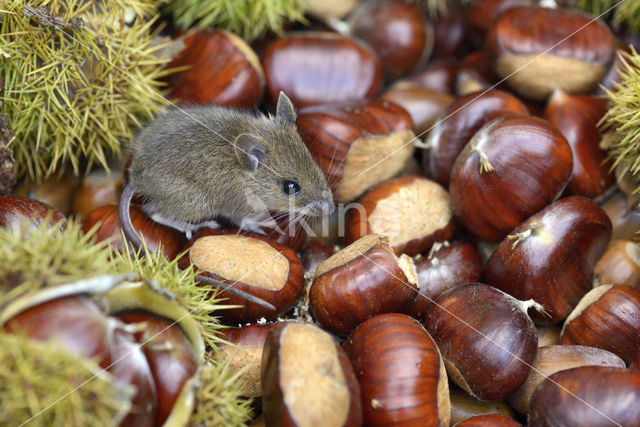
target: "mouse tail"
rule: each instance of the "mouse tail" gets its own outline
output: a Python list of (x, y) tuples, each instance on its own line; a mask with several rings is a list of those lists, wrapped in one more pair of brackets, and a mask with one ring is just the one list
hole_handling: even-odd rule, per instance
[(130, 210), (131, 201), (135, 192), (130, 182), (128, 182), (122, 192), (121, 195), (118, 208), (118, 216), (121, 228), (125, 237), (135, 252), (137, 252), (143, 243), (141, 238), (134, 228), (131, 221)]

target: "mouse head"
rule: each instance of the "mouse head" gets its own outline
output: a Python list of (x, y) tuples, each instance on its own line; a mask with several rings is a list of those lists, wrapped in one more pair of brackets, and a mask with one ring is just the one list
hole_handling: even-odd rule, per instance
[(252, 127), (251, 132), (238, 135), (234, 142), (236, 154), (241, 165), (245, 171), (245, 181), (249, 189), (264, 205), (269, 211), (298, 213), (312, 216), (318, 216), (331, 213), (334, 208), (333, 198), (323, 173), (312, 157), (306, 146), (299, 136), (295, 123), (296, 118), (294, 106), (286, 95), (281, 91), (278, 101), (275, 118), (259, 117)]

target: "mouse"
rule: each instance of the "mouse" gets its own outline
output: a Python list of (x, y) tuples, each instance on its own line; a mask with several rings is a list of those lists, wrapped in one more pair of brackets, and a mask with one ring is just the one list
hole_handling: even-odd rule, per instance
[[(141, 208), (153, 220), (184, 232), (188, 238), (200, 228), (218, 226), (216, 217), (222, 217), (244, 230), (259, 231), (261, 227), (274, 225), (270, 213), (317, 217), (331, 214), (334, 209), (333, 196), (323, 173), (299, 135), (296, 126), (296, 111), (291, 101), (283, 91), (279, 93), (275, 116), (249, 112), (216, 105), (173, 107), (160, 114), (137, 135), (131, 147), (131, 157), (128, 182), (122, 192), (119, 204), (119, 218), (124, 235), (135, 250), (139, 249), (143, 243), (131, 223), (129, 209), (134, 193), (142, 198)], [(263, 305), (252, 296), (234, 288), (227, 288), (229, 292)], [(218, 286), (229, 286), (199, 275), (197, 279)]]

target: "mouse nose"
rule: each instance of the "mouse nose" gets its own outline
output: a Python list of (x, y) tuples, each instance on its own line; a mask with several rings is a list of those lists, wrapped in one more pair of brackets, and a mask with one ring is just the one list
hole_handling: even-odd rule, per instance
[(335, 209), (335, 207), (332, 199), (328, 200), (314, 200), (309, 203), (309, 211), (313, 214), (317, 216), (326, 215), (330, 215)]

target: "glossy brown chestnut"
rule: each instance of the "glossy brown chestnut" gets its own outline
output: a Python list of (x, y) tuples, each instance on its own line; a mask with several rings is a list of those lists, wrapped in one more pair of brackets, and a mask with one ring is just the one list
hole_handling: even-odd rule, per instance
[(462, 56), (467, 46), (467, 27), (466, 22), (462, 8), (457, 3), (447, 4), (447, 12), (438, 12), (433, 20), (434, 41), (433, 45), (433, 49), (431, 57), (434, 59), (445, 59), (454, 57), (458, 58)]
[(348, 202), (354, 200), (371, 187), (392, 177), (403, 170), (413, 153), (414, 149), (413, 143), (415, 136), (411, 129), (412, 123), (410, 115), (401, 107), (391, 102), (373, 100), (338, 104), (329, 104), (305, 108), (300, 111), (296, 121), (300, 135), (325, 174), (337, 202)]
[(301, 263), (293, 250), (257, 234), (240, 232), (204, 229), (198, 232), (186, 245), (187, 255), (179, 261), (180, 268), (185, 268), (191, 263), (198, 270), (200, 275), (208, 277), (253, 295), (276, 307), (277, 312), (223, 291), (218, 294), (225, 299), (225, 303), (241, 307), (221, 311), (219, 315), (227, 324), (248, 323), (254, 322), (263, 317), (268, 320), (274, 320), (291, 309), (303, 293), (304, 280)]
[(484, 275), (484, 268), (482, 259), (477, 249), (471, 243), (459, 241), (445, 244), (436, 243), (433, 247), (428, 256), (424, 256), (415, 262), (418, 280), (419, 294), (407, 310), (408, 314), (419, 320), (423, 317), (434, 300), (442, 293), (457, 286), (467, 283), (481, 282)]
[(425, 173), (445, 187), (449, 187), (451, 172), (454, 162), (472, 136), (485, 124), (493, 119), (511, 114), (528, 114), (527, 109), (514, 95), (498, 90), (490, 90), (485, 92), (473, 92), (459, 98), (451, 105), (436, 122), (426, 138), (426, 143), (429, 148), (423, 152), (422, 160)]
[(318, 265), (330, 257), (335, 253), (334, 246), (322, 240), (316, 239), (311, 239), (306, 245), (301, 254), (301, 262), (306, 276), (313, 277)]
[(260, 231), (269, 239), (292, 249), (295, 251), (300, 251), (306, 240), (307, 236), (306, 228), (307, 224), (297, 216), (293, 214), (288, 215), (284, 215), (274, 212), (270, 214), (275, 220), (277, 226), (273, 227), (263, 226)]
[(362, 424), (362, 412), (359, 385), (350, 362), (342, 348), (336, 343), (331, 335), (319, 328), (309, 324), (283, 322), (272, 328), (265, 342), (262, 361), (261, 378), (264, 401), (263, 402), (265, 425), (302, 426), (328, 425), (335, 426), (356, 427)]
[(194, 31), (183, 39), (184, 47), (172, 60), (166, 68), (187, 67), (187, 69), (169, 75), (166, 80), (169, 85), (169, 97), (177, 101), (199, 105), (213, 104), (246, 109), (254, 108), (262, 99), (265, 86), (265, 78), (259, 59), (247, 43), (231, 32), (207, 29)]
[(95, 303), (81, 296), (68, 296), (47, 301), (30, 307), (20, 312), (7, 321), (3, 326), (4, 332), (24, 334), (31, 339), (52, 342), (56, 347), (65, 349), (72, 354), (94, 359), (100, 367), (107, 370), (123, 383), (134, 385), (137, 389), (132, 401), (135, 405), (124, 421), (133, 425), (152, 426), (157, 407), (156, 388), (149, 366), (140, 347), (129, 333), (123, 328), (123, 324), (103, 314)]
[(387, 90), (379, 98), (399, 105), (407, 111), (410, 115), (412, 120), (414, 133), (421, 135), (427, 132), (436, 121), (436, 120), (450, 105), (454, 101), (454, 97), (446, 93), (425, 88), (411, 81), (398, 81)]
[(595, 265), (594, 272), (596, 283), (603, 284), (617, 284), (640, 288), (640, 247), (637, 243), (627, 240), (616, 240), (611, 242), (604, 253)]
[(640, 290), (622, 285), (604, 285), (595, 288), (585, 295), (564, 323), (561, 335), (562, 344), (584, 345), (601, 348), (613, 352), (629, 363), (640, 347)]
[(382, 86), (382, 67), (377, 55), (365, 44), (334, 33), (324, 32), (306, 32), (291, 34), (279, 39), (268, 46), (262, 57), (262, 63), (265, 74), (268, 95), (275, 104), (280, 92), (284, 91), (298, 108), (310, 105), (327, 103), (359, 100), (375, 96)]
[(377, 235), (368, 235), (341, 250), (318, 266), (309, 292), (310, 308), (317, 321), (329, 330), (337, 334), (345, 335), (363, 321), (378, 314), (402, 311), (415, 297), (417, 292), (415, 268), (411, 259), (405, 255), (397, 258), (388, 243), (388, 238)]
[(465, 391), (462, 390), (454, 384), (450, 384), (450, 390), (451, 412), (451, 426), (457, 423), (476, 416), (494, 414), (513, 419), (516, 415), (515, 411), (511, 408), (507, 402), (503, 400), (497, 401), (483, 401), (471, 396)]
[(567, 186), (566, 195), (581, 195), (592, 198), (598, 196), (614, 184), (614, 176), (610, 173), (611, 161), (607, 162), (607, 154), (599, 148), (600, 136), (598, 129), (598, 123), (607, 110), (607, 104), (605, 99), (589, 95), (571, 95), (556, 89), (549, 100), (543, 116), (552, 123), (565, 137), (571, 148), (573, 160), (572, 176)]
[[(162, 246), (162, 250), (165, 256), (169, 259), (174, 259), (184, 245), (186, 240), (183, 234), (174, 229), (152, 221), (141, 209), (136, 206), (131, 206), (130, 213), (132, 223), (134, 228), (141, 237), (145, 240), (147, 247), (150, 251), (155, 251)], [(121, 251), (124, 249), (122, 232), (118, 216), (118, 205), (107, 205), (98, 208), (91, 212), (85, 219), (83, 223), (83, 230), (85, 233), (97, 226), (96, 237), (99, 241), (108, 240), (112, 248), (117, 251)]]
[(625, 368), (626, 364), (620, 357), (606, 350), (593, 347), (574, 345), (551, 345), (553, 346), (539, 347), (536, 357), (529, 375), (526, 381), (513, 393), (509, 396), (508, 400), (512, 407), (522, 414), (527, 414), (529, 410), (529, 406), (531, 398), (537, 386), (546, 378), (559, 371), (574, 368), (580, 366), (604, 366)]
[(451, 58), (443, 58), (432, 62), (422, 71), (407, 78), (407, 80), (411, 81), (424, 88), (452, 95), (456, 95), (456, 89), (457, 69), (458, 65), (456, 60)]
[(425, 327), (434, 339), (440, 349), (450, 378), (459, 386), (476, 398), (483, 400), (503, 400), (524, 382), (528, 374), (537, 350), (537, 336), (535, 326), (525, 311), (532, 302), (522, 302), (488, 285), (477, 283), (459, 286), (440, 295), (429, 309), (424, 321)]
[(497, 240), (502, 238), (521, 222), (553, 201), (561, 192), (570, 178), (572, 163), (571, 149), (565, 139), (555, 127), (545, 120), (533, 117), (512, 115), (494, 119), (481, 127), (467, 144), (455, 161), (452, 171), (449, 189), (454, 212), (457, 218), (472, 234), (487, 240)]
[(466, 11), (466, 16), (469, 38), (474, 46), (479, 49), (483, 49), (485, 45), (487, 34), (490, 27), (493, 22), (500, 14), (509, 9), (518, 6), (530, 5), (534, 2), (531, 0), (477, 0), (469, 5)]
[(23, 227), (28, 231), (37, 228), (46, 220), (50, 227), (57, 223), (60, 228), (65, 228), (67, 223), (65, 215), (60, 211), (40, 201), (19, 196), (9, 195), (7, 196), (0, 196), (0, 227), (16, 229)]
[(450, 409), (447, 375), (442, 359), (434, 341), (420, 324), (414, 319), (402, 314), (393, 313), (375, 316), (360, 324), (344, 341), (343, 347), (352, 363), (361, 388), (364, 423), (369, 426), (409, 425), (431, 426), (449, 425)]
[(400, 0), (370, 0), (359, 3), (349, 15), (348, 20), (350, 32), (353, 36), (366, 42), (379, 55), (386, 80), (393, 80), (411, 73), (420, 63), (422, 58), (429, 58), (433, 41), (432, 36), (427, 33), (425, 19), (422, 11), (418, 5)]
[(255, 401), (258, 400), (261, 405), (262, 389), (260, 378), (261, 374), (261, 367), (264, 343), (270, 330), (277, 324), (275, 323), (268, 323), (264, 324), (251, 324), (238, 327), (225, 329), (220, 337), (230, 344), (221, 344), (216, 352), (212, 354), (212, 358), (220, 362), (230, 361), (230, 371), (234, 373), (239, 372), (239, 380), (245, 384), (243, 391), (243, 396), (251, 398)]
[(422, 177), (408, 176), (393, 179), (380, 184), (359, 199), (359, 206), (348, 211), (347, 218), (347, 226), (345, 234), (345, 243), (350, 244), (366, 235), (375, 234), (387, 236), (390, 244), (396, 254), (405, 254), (412, 256), (428, 251), (435, 241), (448, 241), (453, 235), (454, 227), (452, 210), (447, 192), (438, 183)]
[(84, 219), (94, 210), (100, 207), (111, 204), (118, 204), (123, 185), (123, 178), (121, 172), (116, 172), (108, 173), (103, 170), (96, 170), (85, 176), (81, 179), (71, 199), (71, 211), (76, 218)]
[(544, 325), (556, 324), (565, 318), (592, 286), (592, 275), (595, 264), (607, 247), (611, 233), (611, 223), (603, 210), (589, 199), (582, 196), (573, 196), (559, 200), (532, 216), (515, 229), (500, 244), (489, 259), (486, 266), (486, 280), (492, 285), (521, 300), (533, 299), (545, 307), (546, 314), (533, 313), (532, 317), (537, 324)]
[(629, 369), (597, 366), (583, 366), (558, 372), (543, 381), (535, 391), (531, 401), (528, 427), (539, 427), (552, 425), (559, 426), (632, 426), (640, 425), (640, 405), (636, 405), (640, 400), (640, 373)]
[(497, 414), (488, 414), (486, 415), (478, 415), (459, 422), (454, 425), (454, 427), (519, 427), (523, 425), (513, 419)]
[(507, 79), (507, 83), (521, 94), (530, 98), (541, 100), (549, 96), (554, 89), (558, 88), (568, 93), (586, 93), (592, 91), (602, 79), (613, 59), (614, 49), (614, 41), (612, 33), (604, 23), (584, 13), (567, 9), (532, 6), (523, 6), (509, 9), (498, 16), (491, 26), (487, 38), (488, 52), (493, 59), (497, 73), (502, 77)]
[(196, 356), (188, 339), (178, 326), (168, 319), (145, 311), (130, 311), (121, 313), (115, 316), (127, 324), (143, 324), (145, 329), (136, 333), (136, 338), (143, 350), (150, 367), (157, 390), (158, 402), (158, 408), (155, 419), (155, 425), (162, 425), (170, 415), (174, 405), (184, 385), (195, 373), (199, 365)]

